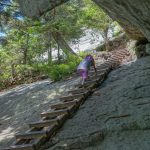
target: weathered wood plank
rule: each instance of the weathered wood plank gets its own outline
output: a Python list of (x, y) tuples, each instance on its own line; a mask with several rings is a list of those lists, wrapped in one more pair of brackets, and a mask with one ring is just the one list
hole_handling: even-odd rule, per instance
[(81, 88), (85, 87), (83, 88), (88, 88), (88, 86), (92, 86), (95, 87), (93, 86), (97, 84), (99, 80), (95, 79), (97, 80), (87, 81), (82, 85), (80, 84), (76, 84), (75, 87)]
[(107, 60), (109, 61), (106, 62), (118, 61), (120, 59), (116, 58), (113, 57)]
[(61, 115), (68, 114), (68, 109), (63, 109), (61, 110), (53, 111), (41, 113), (41, 117), (51, 117), (60, 116)]
[(60, 103), (49, 106), (53, 109), (63, 109), (69, 107), (73, 105), (77, 105), (78, 103), (78, 101), (76, 100), (71, 101), (62, 103)]
[(99, 79), (103, 77), (101, 76), (90, 76), (89, 74), (89, 79), (88, 77), (87, 81), (91, 81), (95, 79), (97, 80), (101, 80)]
[(75, 94), (79, 94), (88, 92), (87, 89), (83, 88), (79, 89), (76, 89), (68, 91), (68, 93)]
[(79, 93), (81, 94), (75, 94), (70, 96), (66, 96), (60, 97), (60, 100), (73, 100), (74, 98), (74, 100), (81, 97), (84, 97), (85, 94), (83, 93)]
[(113, 63), (111, 61), (107, 61), (100, 66), (103, 67), (106, 68), (104, 67), (110, 68), (110, 65)]
[[(92, 74), (93, 75), (89, 75), (89, 78), (99, 77), (103, 77), (105, 74), (105, 72), (98, 72), (96, 77), (94, 73), (94, 75)], [(106, 71), (107, 71), (107, 70), (106, 69)]]
[(31, 144), (34, 144), (35, 150), (40, 149), (41, 145), (42, 145), (51, 137), (52, 137), (57, 130), (58, 128), (57, 124), (54, 124), (50, 126), (46, 129), (47, 135), (46, 137), (42, 137), (37, 139), (33, 139), (31, 140)]
[(58, 119), (54, 119), (50, 120), (46, 120), (42, 121), (44, 120), (38, 122), (34, 122), (29, 124), (29, 127), (35, 127), (36, 128), (45, 127), (49, 126), (53, 124), (57, 124), (58, 123)]
[[(119, 54), (113, 55), (116, 57), (125, 57), (125, 54), (117, 53)], [(112, 55), (112, 57), (113, 57), (113, 56)]]
[[(97, 70), (97, 74), (101, 74), (106, 72), (109, 71), (109, 68), (105, 69)], [(95, 74), (95, 71), (89, 71), (90, 76), (91, 74)]]
[(4, 150), (35, 150), (34, 145), (32, 144), (25, 144), (23, 145), (17, 145), (11, 146), (7, 148), (3, 149)]
[(46, 131), (32, 131), (34, 132), (29, 132), (21, 134), (17, 134), (16, 137), (16, 139), (32, 139), (37, 138), (46, 137), (47, 135)]

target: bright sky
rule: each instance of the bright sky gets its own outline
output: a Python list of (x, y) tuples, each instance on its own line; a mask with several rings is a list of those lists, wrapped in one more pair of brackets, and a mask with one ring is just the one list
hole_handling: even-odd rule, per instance
[(0, 36), (5, 36), (7, 34), (0, 32)]

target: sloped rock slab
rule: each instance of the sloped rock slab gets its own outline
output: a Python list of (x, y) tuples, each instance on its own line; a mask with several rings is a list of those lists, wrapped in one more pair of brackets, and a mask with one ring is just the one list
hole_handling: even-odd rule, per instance
[(106, 81), (95, 92), (85, 103), (74, 117), (66, 122), (64, 126), (57, 135), (41, 149), (48, 150), (149, 150), (150, 148), (150, 97), (150, 57), (145, 57), (137, 61), (121, 67), (111, 72)]

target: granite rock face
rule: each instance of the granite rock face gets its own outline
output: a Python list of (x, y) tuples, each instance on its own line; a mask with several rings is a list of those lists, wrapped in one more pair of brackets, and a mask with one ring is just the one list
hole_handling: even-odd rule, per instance
[(119, 0), (92, 0), (98, 5), (103, 8), (106, 13), (112, 18), (118, 22), (124, 29), (128, 35), (132, 38), (136, 40), (143, 40), (144, 37), (150, 40), (149, 37), (150, 32), (149, 29), (148, 25), (150, 21), (149, 16), (150, 11), (148, 7), (148, 2), (150, 5), (150, 1), (148, 0), (142, 0), (144, 1), (136, 0), (125, 0), (127, 1)]
[[(93, 0), (94, 2), (102, 8), (103, 8), (106, 13), (108, 13), (109, 16), (115, 20), (123, 27), (126, 32), (132, 39), (139, 40), (148, 39), (149, 42), (150, 40), (150, 16), (149, 18), (150, 10), (150, 0), (102, 0)], [(32, 18), (41, 16), (41, 15), (50, 10), (51, 10), (57, 6), (62, 4), (65, 2), (70, 1), (68, 0), (22, 0), (18, 0), (20, 4), (22, 11), (25, 15)]]
[(43, 150), (82, 150), (149, 150), (150, 148), (150, 97), (150, 65), (150, 56), (140, 59), (137, 61), (123, 66), (113, 71), (109, 74), (108, 78), (81, 107), (78, 111), (73, 118), (69, 119), (57, 135), (43, 147)]
[(36, 18), (39, 17), (46, 12), (53, 9), (57, 6), (62, 4), (70, 0), (18, 0), (19, 3), (21, 7), (22, 12), (27, 16), (32, 18)]

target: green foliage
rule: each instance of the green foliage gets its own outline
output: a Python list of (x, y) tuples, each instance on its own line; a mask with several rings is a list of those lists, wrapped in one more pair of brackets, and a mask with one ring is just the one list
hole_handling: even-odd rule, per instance
[(72, 38), (79, 37), (82, 33), (81, 26), (77, 23), (78, 19), (79, 7), (73, 3), (68, 4), (70, 5), (65, 5), (57, 8), (55, 16), (51, 19), (42, 18), (42, 20), (48, 20), (46, 21), (33, 21), (24, 17), (24, 18), (20, 20), (10, 19), (8, 23), (8, 27), (10, 24), (10, 28), (7, 28), (6, 37), (7, 41), (7, 45), (6, 45), (0, 49), (0, 84), (1, 82), (0, 88), (6, 87), (14, 83), (11, 82), (19, 83), (23, 83), (27, 81), (27, 75), (30, 79), (36, 72), (36, 75), (43, 74), (49, 75), (53, 80), (59, 80), (70, 74), (75, 69), (77, 62), (76, 58), (75, 61), (71, 62), (72, 60), (71, 55), (63, 64), (57, 65), (53, 64), (50, 66), (46, 64), (49, 62), (44, 62), (44, 60), (40, 57), (49, 51), (50, 46), (53, 48), (57, 46), (53, 39), (47, 33), (54, 31), (59, 31), (68, 41)]
[[(108, 42), (110, 37), (111, 36), (109, 35), (114, 36), (118, 34), (119, 31), (120, 33), (121, 28), (119, 28), (119, 25), (115, 22), (106, 14), (105, 13), (100, 7), (90, 0), (83, 0), (84, 4), (84, 6), (82, 10), (81, 16), (79, 20), (80, 24), (82, 24), (87, 28), (95, 29), (99, 31), (100, 32), (103, 39), (103, 41), (105, 44), (105, 50), (109, 50)], [(117, 26), (118, 28), (115, 27)]]
[[(119, 28), (114, 29), (117, 25), (97, 6), (90, 0), (73, 0), (75, 1), (70, 1), (59, 7), (49, 12), (41, 17), (41, 20), (35, 21), (25, 18), (16, 19), (13, 15), (17, 9), (18, 12), (19, 8), (17, 7), (13, 7), (5, 6), (5, 10), (8, 15), (7, 19), (2, 13), (0, 16), (1, 20), (0, 23), (3, 24), (3, 28), (5, 29), (6, 35), (7, 44), (0, 48), (0, 87), (6, 87), (14, 82), (18, 84), (27, 82), (27, 77), (32, 78), (39, 75), (48, 75), (51, 79), (55, 81), (60, 80), (68, 76), (75, 71), (77, 66), (83, 57), (85, 57), (86, 53), (80, 52), (80, 57), (76, 57), (71, 55), (67, 56), (67, 59), (63, 61), (61, 59), (58, 64), (54, 64), (54, 62), (50, 56), (50, 52), (52, 52), (53, 48), (58, 48), (57, 44), (52, 37), (51, 32), (57, 31), (61, 34), (66, 41), (66, 43), (71, 41), (72, 39), (76, 39), (80, 38), (83, 34), (83, 30), (88, 28), (93, 29), (99, 30), (102, 34), (107, 31), (108, 27), (113, 30), (114, 36), (118, 34)], [(16, 2), (12, 0), (10, 4), (13, 6), (18, 6)], [(49, 60), (44, 58), (46, 53), (49, 54)], [(63, 56), (63, 52), (59, 54)], [(65, 59), (65, 57), (62, 58)]]
[[(30, 83), (33, 77), (38, 76), (39, 73), (38, 73), (36, 69), (31, 66), (27, 65), (15, 65), (13, 69), (11, 65), (9, 65), (3, 69), (1, 67), (0, 78), (0, 89), (7, 88), (5, 87), (11, 86), (15, 84), (19, 84), (26, 83), (26, 82)], [(13, 76), (12, 74), (12, 68), (14, 72)]]
[(57, 31), (62, 34), (65, 38), (66, 39), (69, 41), (72, 39), (77, 38), (79, 38), (83, 33), (82, 29), (83, 25), (79, 23), (79, 19), (81, 15), (81, 8), (78, 4), (78, 1), (74, 0), (73, 2), (71, 1), (68, 2), (61, 6), (56, 8), (55, 11), (56, 12), (51, 11), (47, 13), (46, 13), (44, 17), (46, 21), (46, 25), (43, 27), (45, 32), (47, 30), (52, 32), (53, 31)]
[(71, 74), (70, 73), (70, 70), (69, 65), (65, 64), (59, 64), (61, 65), (56, 65), (52, 66), (50, 70), (49, 75), (52, 80), (57, 81), (61, 79), (67, 75)]
[(79, 21), (87, 27), (88, 27), (100, 30), (101, 31), (105, 30), (106, 28), (110, 27), (113, 22), (113, 21), (109, 16), (105, 14), (103, 10), (90, 0), (83, 0), (85, 6), (83, 10), (82, 8), (82, 15)]
[(69, 56), (65, 62), (61, 64), (54, 64), (50, 65), (46, 64), (41, 64), (39, 65), (38, 63), (38, 66), (34, 66), (36, 69), (42, 73), (43, 73), (49, 76), (50, 78), (51, 79), (55, 81), (58, 81), (65, 78), (67, 76), (71, 75), (71, 72), (72, 74), (75, 70), (76, 72), (76, 68), (79, 63), (82, 59), (83, 58), (79, 57), (78, 58), (72, 55), (69, 55)]

